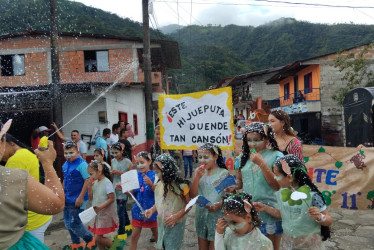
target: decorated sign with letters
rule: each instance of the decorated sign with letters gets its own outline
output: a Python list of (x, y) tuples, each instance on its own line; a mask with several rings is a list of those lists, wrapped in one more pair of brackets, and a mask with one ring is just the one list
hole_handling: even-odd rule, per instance
[(201, 145), (208, 142), (219, 146), (223, 149), (234, 149), (234, 136), (232, 105), (232, 92), (230, 87), (179, 95), (159, 95), (159, 111), (161, 139), (161, 149), (196, 149), (196, 145)]

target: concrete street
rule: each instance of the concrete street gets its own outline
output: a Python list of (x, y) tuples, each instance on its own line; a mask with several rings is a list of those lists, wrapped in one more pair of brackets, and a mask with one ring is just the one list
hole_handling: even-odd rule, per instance
[[(331, 229), (332, 233), (331, 232), (332, 238), (325, 242), (326, 249), (345, 249), (349, 250), (358, 249), (363, 250), (374, 249), (374, 210), (359, 211), (343, 209), (336, 209), (328, 208), (333, 218), (333, 225)], [(63, 213), (54, 216), (51, 224), (47, 230), (45, 240), (45, 244), (53, 250), (59, 250), (64, 246), (71, 243), (69, 234), (64, 225), (63, 218)], [(197, 237), (194, 226), (195, 214), (195, 210), (194, 208), (189, 212), (186, 224), (184, 236), (184, 250), (197, 250), (198, 248)], [(143, 229), (138, 244), (138, 249), (145, 250), (153, 249), (154, 244), (149, 241), (151, 237), (151, 229)], [(124, 249), (129, 249), (129, 238)], [(131, 210), (127, 211), (131, 219)], [(183, 174), (183, 167), (181, 167), (180, 174)], [(194, 168), (195, 170), (198, 164), (194, 164)], [(130, 199), (129, 203), (133, 204), (133, 201)]]
[[(326, 249), (358, 249), (362, 250), (367, 249), (374, 249), (374, 211), (353, 211), (344, 209), (330, 209), (334, 222), (332, 228), (332, 238), (326, 242)], [(68, 231), (65, 229), (62, 217), (62, 212), (54, 217), (51, 225), (48, 229), (46, 234), (45, 241), (46, 245), (53, 250), (62, 249), (63, 246), (70, 243), (70, 237)], [(183, 249), (190, 250), (198, 250), (197, 237), (194, 227), (194, 216), (195, 212), (193, 208), (189, 213), (186, 225), (184, 237), (184, 245)], [(153, 244), (149, 240), (151, 237), (151, 231), (148, 229), (143, 229), (141, 236), (138, 243), (138, 249), (144, 249), (148, 250), (153, 249)], [(127, 243), (124, 249), (128, 249), (129, 244)]]

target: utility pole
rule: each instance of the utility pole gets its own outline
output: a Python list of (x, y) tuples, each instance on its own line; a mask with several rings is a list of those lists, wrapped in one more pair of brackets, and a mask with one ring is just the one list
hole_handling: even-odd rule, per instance
[[(50, 5), (50, 31), (51, 65), (51, 70), (52, 80), (51, 84), (52, 112), (52, 121), (56, 123), (58, 126), (62, 126), (63, 121), (62, 118), (62, 109), (61, 96), (60, 81), (59, 62), (58, 27), (57, 1), (58, 0), (48, 0)], [(64, 161), (64, 156), (59, 152), (63, 151), (61, 142), (59, 144), (59, 138), (55, 136), (55, 145), (57, 153), (57, 157), (54, 165), (57, 173), (59, 177), (63, 180), (62, 165)]]
[(61, 126), (63, 121), (62, 120), (62, 106), (61, 101), (60, 82), (59, 61), (58, 28), (57, 0), (49, 0), (50, 4), (50, 29), (51, 59), (52, 87), (52, 98), (53, 108), (52, 113), (53, 121), (58, 125), (56, 126)]
[(151, 145), (152, 141), (154, 138), (153, 115), (152, 94), (152, 90), (151, 67), (151, 60), (150, 45), (149, 22), (148, 0), (142, 0), (143, 18), (143, 49), (144, 61), (143, 59), (144, 67), (145, 95), (146, 117), (146, 134), (148, 149)]

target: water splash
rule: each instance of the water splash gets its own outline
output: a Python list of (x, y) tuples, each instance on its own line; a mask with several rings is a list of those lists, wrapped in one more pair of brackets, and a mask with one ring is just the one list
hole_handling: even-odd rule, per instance
[(113, 88), (123, 79), (134, 69), (136, 68), (136, 62), (132, 61), (130, 64), (129, 60), (126, 64), (122, 65), (123, 69), (122, 73), (118, 76), (111, 86), (110, 86), (102, 92), (88, 105), (83, 109), (76, 115), (66, 123), (57, 130), (47, 137), (49, 137), (49, 138), (55, 134), (60, 130), (66, 126), (74, 120), (89, 108), (102, 97)]

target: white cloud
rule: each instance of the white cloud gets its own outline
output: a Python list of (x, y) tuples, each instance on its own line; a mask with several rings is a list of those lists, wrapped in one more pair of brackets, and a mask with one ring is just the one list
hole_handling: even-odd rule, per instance
[[(192, 9), (192, 16), (191, 14), (191, 2), (186, 0), (177, 2), (172, 0), (154, 0), (153, 5), (155, 15), (160, 26), (171, 24), (189, 25), (190, 23), (194, 24), (203, 25), (211, 24), (216, 25), (226, 25), (231, 24), (256, 26), (284, 17), (290, 17), (314, 23), (345, 23), (374, 24), (374, 9), (359, 9), (343, 8), (317, 7), (301, 5), (288, 5), (255, 1), (251, 0), (228, 0), (224, 1), (212, 0), (193, 0)], [(122, 17), (127, 17), (138, 22), (142, 22), (142, 8), (140, 0), (129, 0), (125, 1), (121, 0), (74, 0), (76, 1), (117, 14)], [(373, 1), (357, 0), (323, 0), (318, 1), (294, 0), (294, 2), (303, 2), (336, 5), (363, 6), (374, 6)], [(217, 2), (235, 3), (240, 5), (234, 5), (212, 4)], [(197, 4), (200, 3), (212, 3), (210, 4)]]

